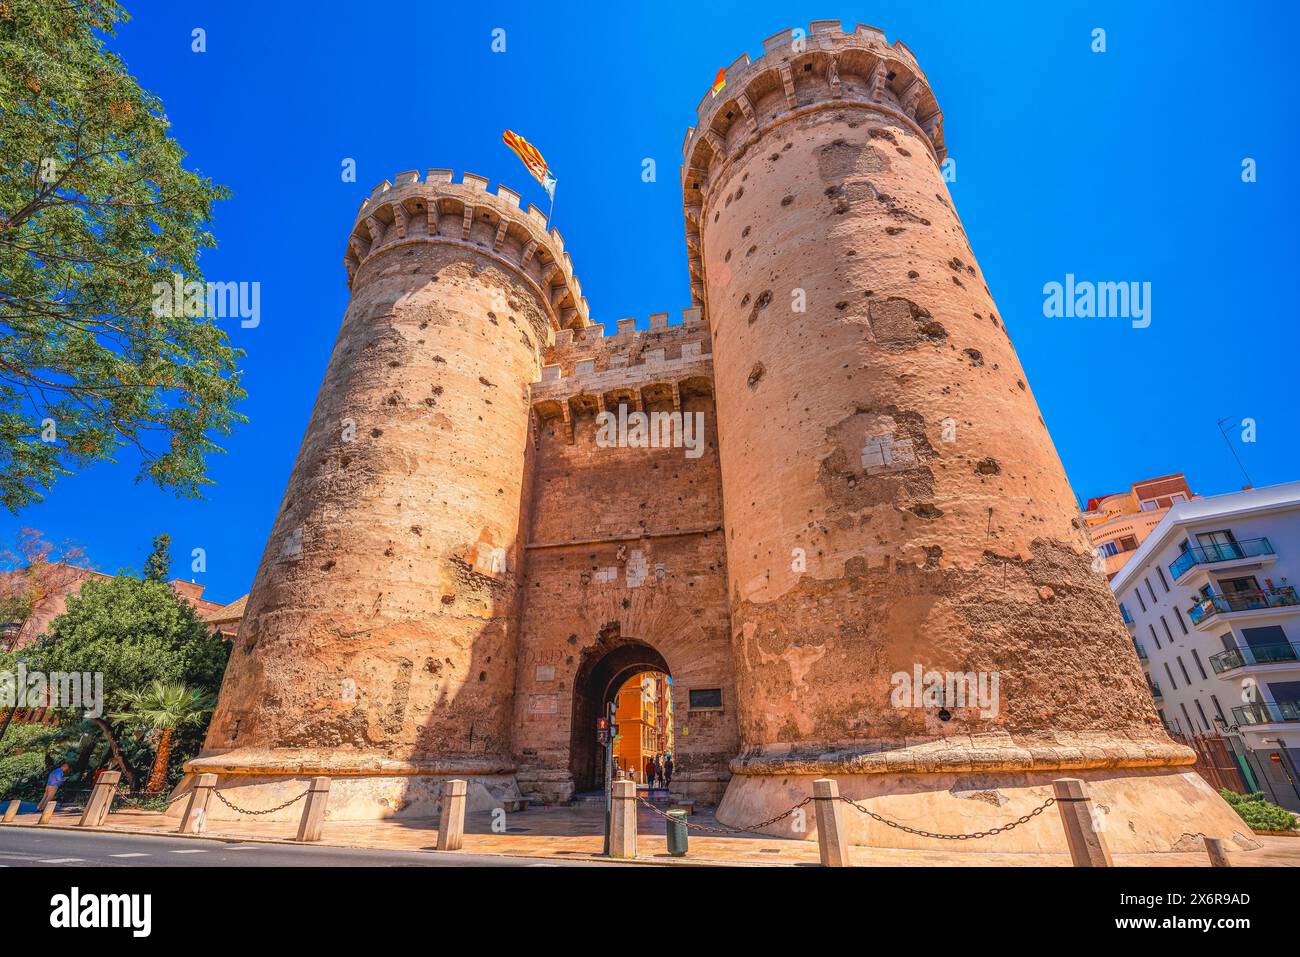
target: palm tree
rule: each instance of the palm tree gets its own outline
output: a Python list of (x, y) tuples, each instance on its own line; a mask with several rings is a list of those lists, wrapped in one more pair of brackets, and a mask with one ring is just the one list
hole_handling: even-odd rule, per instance
[(190, 688), (182, 683), (155, 680), (146, 689), (124, 693), (128, 710), (111, 716), (116, 720), (128, 721), (161, 732), (154, 763), (145, 793), (155, 794), (161, 792), (164, 787), (174, 731), (186, 725), (201, 723), (205, 715), (212, 711), (215, 705), (215, 699), (199, 690)]

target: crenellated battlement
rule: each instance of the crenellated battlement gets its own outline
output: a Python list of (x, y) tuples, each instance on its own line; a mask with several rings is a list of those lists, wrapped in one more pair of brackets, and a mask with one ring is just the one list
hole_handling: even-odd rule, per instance
[(622, 404), (636, 411), (658, 405), (680, 410), (683, 395), (712, 393), (712, 357), (708, 326), (697, 307), (683, 311), (681, 322), (671, 323), (667, 313), (651, 314), (649, 328), (637, 330), (635, 318), (619, 320), (617, 335), (605, 336), (599, 326), (557, 332), (554, 345), (548, 350), (539, 381), (532, 384), (532, 406), (541, 419), (560, 417), (570, 426), (579, 415), (615, 409)]
[(726, 84), (720, 93), (707, 92), (697, 109), (698, 124), (687, 131), (683, 145), (682, 181), (688, 260), (693, 302), (704, 303), (700, 227), (708, 206), (710, 189), (734, 157), (744, 153), (762, 134), (794, 118), (822, 109), (857, 109), (885, 114), (911, 128), (939, 164), (945, 157), (942, 113), (914, 54), (900, 40), (890, 44), (880, 29), (860, 24), (849, 34), (837, 20), (814, 21), (801, 36), (790, 28), (764, 40), (764, 53), (754, 61), (745, 53), (725, 70)]
[(491, 193), (488, 178), (467, 172), (455, 183), (450, 169), (429, 169), (422, 182), (418, 171), (403, 172), (379, 184), (361, 204), (343, 256), (350, 289), (356, 272), (375, 254), (414, 242), (464, 243), (510, 264), (536, 285), (545, 302), (555, 329), (578, 329), (590, 326), (589, 308), (560, 232), (548, 226), (546, 215), (535, 205), (522, 206), (520, 194), (500, 184)]

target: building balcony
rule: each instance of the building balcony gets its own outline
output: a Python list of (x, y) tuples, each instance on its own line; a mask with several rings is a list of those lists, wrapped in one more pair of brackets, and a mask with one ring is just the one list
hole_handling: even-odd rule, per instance
[(1143, 645), (1139, 642), (1134, 641), (1134, 644), (1138, 658), (1144, 662), (1149, 661), (1148, 654)]
[(1221, 675), (1248, 667), (1293, 664), (1300, 665), (1300, 646), (1289, 642), (1281, 642), (1274, 644), (1260, 645), (1228, 650), (1211, 656), (1209, 660), (1214, 671)]
[(1235, 616), (1241, 613), (1249, 613), (1293, 606), (1300, 611), (1300, 597), (1293, 586), (1240, 592), (1229, 595), (1211, 595), (1190, 608), (1189, 617), (1193, 625), (1200, 628), (1212, 620), (1216, 620), (1221, 616)]
[(1276, 553), (1266, 537), (1235, 542), (1191, 547), (1169, 566), (1174, 582), (1178, 582), (1195, 569), (1214, 571), (1226, 569), (1238, 564), (1263, 565), (1276, 560)]
[(1121, 603), (1120, 608), (1122, 619), (1126, 626), (1132, 631), (1136, 629), (1136, 623), (1131, 615), (1125, 607)]
[(1284, 701), (1280, 702), (1257, 702), (1232, 708), (1232, 711), (1238, 725), (1242, 727), (1256, 725), (1287, 724), (1300, 723), (1300, 702)]
[(1163, 694), (1158, 682), (1151, 681), (1149, 684), (1149, 688), (1154, 699), (1158, 701), (1163, 700)]

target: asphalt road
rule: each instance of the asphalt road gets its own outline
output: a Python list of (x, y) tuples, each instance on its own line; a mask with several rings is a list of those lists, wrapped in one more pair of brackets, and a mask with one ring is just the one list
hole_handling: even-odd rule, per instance
[(218, 840), (162, 837), (28, 827), (6, 826), (0, 829), (0, 867), (186, 867), (369, 866), (482, 867), (601, 866), (602, 862), (584, 861), (557, 861), (430, 851), (405, 851), (250, 843), (231, 843)]

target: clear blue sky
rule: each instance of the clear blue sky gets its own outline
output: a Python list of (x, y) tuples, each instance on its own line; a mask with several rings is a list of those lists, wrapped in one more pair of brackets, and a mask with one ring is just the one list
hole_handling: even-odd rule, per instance
[[(231, 601), (249, 589), (348, 299), (341, 254), (356, 208), (374, 185), (402, 170), (447, 167), (500, 179), (543, 207), (545, 196), (499, 139), (507, 126), (532, 139), (559, 175), (555, 214), (596, 319), (606, 323), (689, 306), (678, 170), (682, 137), (717, 70), (783, 28), (831, 18), (874, 24), (912, 47), (935, 88), (958, 177), (951, 192), (1078, 496), (1120, 491), (1136, 479), (1182, 470), (1201, 494), (1233, 490), (1244, 482), (1215, 424), (1224, 417), (1257, 419), (1258, 442), (1237, 446), (1256, 486), (1300, 478), (1295, 429), (1297, 238), (1297, 89), (1293, 65), (1298, 16), (1289, 4), (941, 2), (802, 3), (458, 4), (321, 0), (311, 4), (124, 0), (133, 18), (110, 43), (144, 85), (160, 95), (190, 165), (235, 191), (215, 212), (219, 248), (203, 257), (208, 279), (262, 283), (262, 325), (247, 330), (229, 322), (232, 341), (246, 351), (247, 423), (213, 462), (207, 501), (185, 501), (132, 480), (137, 463), (127, 458), (63, 481), (43, 504), (0, 520), (0, 539), (10, 543), (22, 525), (83, 545), (99, 569), (140, 568), (156, 531), (174, 536), (175, 575), (198, 578), (213, 599)], [(1141, 331), (1120, 320), (1043, 318), (1043, 284), (1069, 272), (1083, 279), (1151, 281), (1154, 321)], [(207, 551), (207, 574), (190, 575), (188, 554), (196, 545)], [(1257, 159), (1259, 182), (1241, 183), (1242, 158)], [(1093, 28), (1106, 29), (1108, 53), (1089, 51)], [(207, 53), (190, 52), (194, 27), (206, 29)], [(491, 31), (506, 29), (506, 54), (491, 52)], [(641, 182), (645, 157), (657, 160), (658, 182)], [(341, 182), (341, 162), (356, 159), (357, 183)]]

